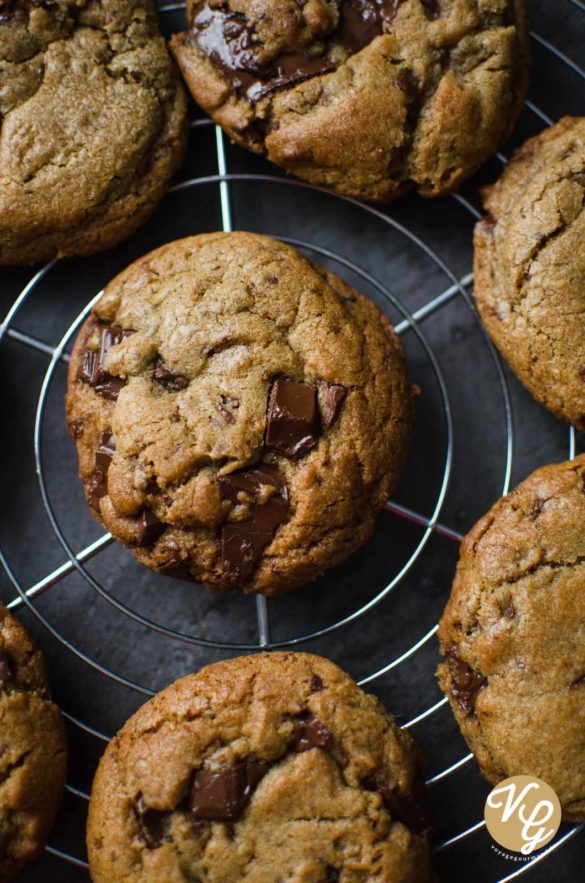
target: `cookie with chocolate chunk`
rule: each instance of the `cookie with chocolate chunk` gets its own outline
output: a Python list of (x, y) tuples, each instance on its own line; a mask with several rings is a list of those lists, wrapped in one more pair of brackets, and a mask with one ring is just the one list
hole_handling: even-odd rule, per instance
[(143, 706), (111, 741), (98, 768), (91, 795), (88, 824), (88, 852), (93, 883), (197, 880), (201, 883), (273, 883), (277, 880), (353, 883), (378, 880), (388, 883), (431, 883), (427, 836), (430, 826), (419, 752), (407, 732), (399, 729), (377, 700), (364, 692), (339, 667), (320, 657), (302, 653), (272, 653), (236, 658), (211, 665), (172, 684)]
[(90, 254), (113, 246), (136, 230), (150, 215), (166, 191), (171, 177), (181, 162), (187, 138), (186, 99), (176, 68), (159, 31), (154, 2), (145, 0), (0, 0), (0, 266), (50, 260), (58, 256)]
[(527, 24), (522, 0), (318, 0), (187, 0), (188, 30), (173, 37), (171, 47), (193, 96), (233, 140), (307, 180), (359, 198), (387, 201), (413, 188), (425, 196), (438, 196), (452, 191), (498, 149), (511, 130), (527, 92), (529, 55)]
[(272, 594), (297, 587), (338, 563), (365, 541), (405, 462), (412, 422), (412, 390), (407, 375), (402, 347), (389, 323), (375, 305), (332, 274), (312, 264), (291, 247), (262, 236), (245, 233), (215, 233), (173, 242), (140, 259), (112, 281), (81, 329), (70, 360), (67, 417), (79, 452), (80, 473), (91, 510), (116, 539), (131, 547), (138, 560), (152, 569), (204, 583), (210, 589)]
[(437, 670), (440, 683), (447, 695), (462, 732), (487, 779), (494, 784), (514, 775), (533, 775), (547, 782), (558, 794), (565, 819), (585, 822), (585, 595), (583, 588), (585, 581), (585, 454), (571, 461), (538, 469), (507, 496), (499, 500), (465, 537), (451, 596), (438, 628), (442, 651), (446, 657)]
[(8, 883), (41, 851), (56, 815), (64, 785), (66, 769), (66, 742), (63, 722), (59, 710), (50, 700), (50, 692), (43, 658), (20, 623), (0, 603), (0, 883)]
[(488, 214), (475, 228), (475, 294), (481, 319), (492, 339), (520, 380), (535, 398), (557, 416), (585, 431), (585, 254), (585, 117), (566, 117), (525, 144), (513, 157), (497, 183), (484, 191), (484, 204)]

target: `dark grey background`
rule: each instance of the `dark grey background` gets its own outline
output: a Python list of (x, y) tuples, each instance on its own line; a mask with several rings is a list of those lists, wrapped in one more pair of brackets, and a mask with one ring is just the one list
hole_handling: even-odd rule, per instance
[[(56, 700), (69, 713), (105, 733), (112, 734), (146, 697), (96, 671), (64, 645), (64, 640), (121, 676), (155, 691), (200, 665), (238, 652), (200, 647), (157, 633), (125, 616), (74, 572), (35, 601), (36, 610), (61, 637), (51, 633), (26, 607), (19, 613), (48, 656)], [(290, 237), (333, 250), (375, 276), (411, 313), (449, 287), (452, 280), (413, 239), (363, 207), (293, 184), (237, 180), (230, 185), (235, 227)], [(439, 521), (464, 533), (503, 491), (507, 443), (503, 392), (495, 362), (474, 314), (459, 294), (419, 324), (444, 379), (453, 420), (453, 474)], [(3, 498), (0, 519), (0, 543), (21, 586), (29, 587), (67, 559), (44, 511), (35, 470), (33, 435), (35, 411), (49, 357), (8, 338), (0, 349)], [(182, 235), (221, 228), (218, 184), (210, 181), (168, 195), (148, 226), (119, 248), (94, 258), (61, 262), (35, 288), (12, 324), (54, 346), (87, 302), (123, 266), (152, 247)], [(457, 556), (457, 543), (435, 532), (407, 574), (376, 608), (353, 623), (299, 647), (327, 655), (360, 679), (398, 656), (434, 625), (446, 600)], [(167, 628), (210, 640), (253, 644), (259, 639), (253, 599), (205, 594), (200, 588), (147, 573), (123, 549), (111, 545), (87, 566), (90, 573), (119, 601)], [(372, 541), (350, 561), (313, 586), (269, 604), (273, 640), (285, 640), (335, 622), (373, 598), (398, 573), (423, 537), (424, 529), (392, 513), (382, 513)], [(412, 457), (394, 500), (427, 518), (432, 514), (443, 476), (447, 444), (444, 409), (435, 372), (415, 332), (403, 335), (414, 380), (421, 386)], [(63, 400), (65, 368), (56, 367), (47, 397), (42, 430), (42, 454), (48, 496), (67, 541), (78, 551), (101, 534), (87, 511), (76, 476), (76, 459), (64, 426)], [(458, 279), (470, 271), (473, 216), (458, 200), (423, 201), (411, 196), (383, 210), (390, 218), (432, 247)], [(534, 403), (508, 372), (514, 424), (512, 484), (539, 465), (567, 457), (569, 430)], [(403, 724), (441, 699), (433, 674), (438, 656), (434, 638), (413, 656), (369, 686)], [(481, 820), (487, 788), (472, 762), (431, 790), (441, 841)], [(533, 41), (532, 101), (552, 118), (585, 111), (585, 84), (576, 73)], [(436, 858), (442, 879), (464, 883), (492, 883), (519, 867), (495, 855), (483, 830)], [(580, 65), (584, 63), (585, 9), (570, 0), (528, 1), (533, 28)], [(411, 730), (426, 753), (429, 776), (468, 753), (445, 706)], [(581, 834), (524, 875), (533, 883), (550, 879), (573, 883), (584, 879), (585, 837)], [(67, 794), (50, 844), (84, 859), (85, 801)], [(69, 782), (87, 792), (103, 743), (72, 725)], [(192, 130), (189, 154), (179, 180), (217, 174), (214, 128), (202, 125)], [(87, 882), (88, 873), (46, 854), (21, 879), (25, 881)], [(307, 251), (376, 299), (398, 323), (403, 317), (376, 287), (314, 250)], [(234, 147), (227, 148), (229, 171), (282, 177), (280, 171)], [(30, 270), (3, 270), (0, 295), (2, 315), (33, 274)], [(497, 177), (502, 165), (495, 159), (461, 192), (472, 206), (479, 206), (477, 187)], [(505, 153), (544, 126), (535, 114), (525, 109)], [(182, 11), (162, 15), (166, 33), (182, 28)], [(0, 574), (0, 598), (7, 603), (17, 595), (12, 583)]]

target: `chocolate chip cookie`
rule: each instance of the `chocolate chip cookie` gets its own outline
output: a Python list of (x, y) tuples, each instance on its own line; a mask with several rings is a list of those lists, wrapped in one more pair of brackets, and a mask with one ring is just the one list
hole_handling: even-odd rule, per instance
[(243, 592), (272, 594), (299, 586), (345, 558), (370, 536), (375, 518), (399, 476), (406, 457), (412, 418), (412, 391), (407, 376), (402, 347), (388, 321), (372, 302), (283, 243), (249, 233), (214, 233), (172, 242), (139, 260), (113, 280), (83, 326), (74, 347), (69, 372), (67, 409), (69, 428), (77, 444), (82, 479), (90, 509), (117, 540), (131, 547), (138, 560), (157, 571), (203, 582), (210, 589), (240, 588)]
[(430, 879), (427, 837), (429, 822), (419, 753), (410, 736), (398, 728), (375, 697), (367, 695), (337, 666), (323, 658), (303, 653), (276, 653), (243, 657), (217, 663), (175, 682), (142, 707), (126, 724), (105, 751), (93, 784), (88, 823), (88, 850), (93, 883), (197, 880), (201, 883), (275, 883), (278, 879), (298, 883), (427, 883)]
[(438, 196), (452, 191), (494, 153), (510, 131), (527, 92), (528, 42), (523, 0), (264, 0), (188, 0), (188, 31), (173, 37), (171, 47), (193, 96), (233, 140), (307, 180), (359, 198), (387, 201), (412, 188), (426, 196)]
[(585, 323), (583, 316), (585, 293), (585, 122), (583, 118), (566, 118), (526, 143), (515, 155), (496, 184), (485, 191), (484, 201), (488, 216), (477, 225), (475, 233), (475, 290), (479, 312), (489, 334), (518, 377), (535, 398), (556, 415), (585, 430)]
[(41, 654), (19, 622), (0, 604), (0, 883), (8, 883), (42, 849), (57, 812), (65, 780), (66, 766), (66, 743), (64, 727), (59, 710), (51, 701), (45, 667)]
[(571, 461), (538, 469), (476, 524), (464, 541), (452, 593), (440, 624), (439, 635), (445, 659), (437, 673), (462, 731), (486, 778), (493, 784), (516, 774), (536, 775), (552, 786), (560, 799), (565, 819), (585, 821), (585, 595), (583, 588), (585, 581), (585, 455)]
[(0, 255), (0, 265), (23, 264), (66, 255), (85, 255), (113, 246), (140, 226), (150, 215), (166, 191), (171, 176), (181, 162), (187, 136), (186, 99), (175, 67), (160, 34), (152, 0), (0, 0)]

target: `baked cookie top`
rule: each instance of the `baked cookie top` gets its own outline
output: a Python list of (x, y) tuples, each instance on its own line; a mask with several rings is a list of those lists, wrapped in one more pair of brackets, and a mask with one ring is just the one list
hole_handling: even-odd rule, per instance
[(0, 605), (0, 883), (9, 883), (26, 863), (40, 852), (56, 815), (65, 781), (66, 765), (66, 738), (60, 712), (51, 701), (44, 663), (40, 652), (34, 645), (25, 630), (4, 606)]
[(585, 455), (571, 461), (538, 469), (510, 494), (497, 502), (464, 539), (452, 593), (439, 627), (440, 646), (447, 659), (439, 666), (439, 679), (464, 734), (486, 777), (494, 784), (511, 775), (534, 774), (553, 787), (561, 801), (565, 818), (585, 821), (585, 594), (582, 589), (585, 583)]
[(188, 0), (188, 31), (173, 37), (171, 47), (194, 98), (234, 139), (307, 180), (365, 199), (388, 200), (413, 187), (427, 197), (451, 192), (490, 156), (509, 133), (527, 91), (528, 44), (523, 0), (278, 0)]
[(300, 585), (347, 556), (369, 536), (375, 519), (404, 465), (412, 419), (412, 395), (400, 342), (385, 317), (373, 303), (284, 244), (252, 233), (215, 233), (175, 241), (142, 258), (114, 279), (82, 328), (74, 348), (69, 371), (68, 422), (79, 452), (80, 472), (90, 506), (104, 525), (148, 567), (203, 582), (210, 588), (272, 593)]
[(554, 126), (528, 141), (514, 156), (497, 183), (485, 191), (484, 202), (489, 216), (477, 225), (475, 233), (475, 290), (480, 316), (490, 335), (519, 378), (536, 399), (555, 414), (585, 430), (585, 250), (585, 118), (564, 118)]
[(87, 254), (114, 245), (144, 222), (166, 190), (169, 178), (179, 164), (186, 141), (186, 98), (158, 27), (154, 4), (151, 0), (0, 0), (0, 264), (21, 264), (71, 254)]
[(94, 781), (88, 821), (88, 847), (93, 883), (109, 883), (113, 880), (176, 883), (195, 879), (203, 883), (273, 883), (277, 878), (295, 883), (425, 883), (430, 880), (426, 816), (419, 755), (409, 735), (397, 727), (375, 698), (364, 693), (346, 674), (329, 661), (309, 654), (277, 653), (243, 657), (211, 665), (174, 683), (141, 708), (108, 746)]

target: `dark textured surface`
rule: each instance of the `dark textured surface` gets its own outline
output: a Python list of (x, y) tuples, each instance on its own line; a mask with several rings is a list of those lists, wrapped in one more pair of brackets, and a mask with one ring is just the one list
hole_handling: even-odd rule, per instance
[[(499, 496), (504, 480), (506, 440), (502, 394), (495, 365), (479, 326), (460, 295), (419, 326), (440, 364), (455, 425), (453, 473), (440, 522), (464, 532)], [(234, 227), (305, 240), (336, 251), (377, 277), (412, 312), (452, 284), (443, 271), (412, 241), (366, 210), (292, 184), (237, 182), (232, 185)], [(35, 473), (33, 431), (36, 405), (48, 358), (10, 339), (0, 349), (3, 500), (0, 541), (22, 586), (31, 585), (66, 559), (44, 511)], [(65, 578), (37, 601), (38, 611), (75, 646), (118, 674), (156, 690), (204, 663), (237, 653), (203, 648), (160, 635), (134, 622), (101, 597), (77, 574)], [(14, 325), (55, 345), (79, 311), (115, 272), (141, 253), (175, 237), (219, 228), (222, 222), (216, 182), (170, 194), (148, 226), (118, 249), (96, 258), (59, 263), (33, 292)], [(329, 656), (360, 679), (402, 653), (434, 625), (447, 598), (457, 554), (457, 543), (434, 533), (417, 562), (385, 600), (357, 622), (300, 647)], [(117, 599), (157, 622), (190, 635), (245, 643), (257, 641), (256, 611), (252, 599), (208, 595), (195, 587), (144, 572), (126, 550), (109, 546), (88, 568)], [(373, 540), (345, 565), (314, 586), (269, 603), (273, 640), (291, 637), (334, 621), (374, 596), (398, 572), (424, 533), (416, 524), (384, 512)], [(145, 698), (139, 693), (110, 681), (70, 653), (28, 610), (21, 615), (47, 654), (56, 698), (68, 712), (111, 734)], [(414, 333), (403, 336), (414, 379), (421, 386), (414, 445), (409, 467), (394, 499), (427, 517), (431, 514), (440, 485), (445, 456), (445, 434), (441, 400), (434, 373)], [(68, 541), (78, 550), (99, 536), (99, 528), (88, 513), (76, 475), (74, 447), (65, 434), (63, 401), (65, 369), (58, 367), (47, 399), (42, 448), (49, 497)], [(453, 198), (432, 203), (412, 197), (388, 207), (387, 215), (432, 246), (457, 277), (470, 272), (472, 215)], [(540, 465), (567, 457), (568, 429), (534, 403), (514, 379), (509, 379), (514, 421), (513, 484)], [(438, 649), (434, 639), (417, 653), (369, 686), (403, 723), (441, 698), (434, 677)], [(488, 788), (470, 763), (431, 791), (442, 840), (480, 821)], [(585, 111), (585, 82), (533, 42), (534, 66), (531, 99), (552, 118)], [(519, 865), (497, 857), (484, 830), (442, 854), (439, 864), (446, 882), (491, 883), (515, 871)], [(569, 0), (528, 0), (535, 30), (584, 65), (585, 13)], [(412, 730), (425, 751), (430, 776), (468, 753), (445, 706)], [(585, 840), (581, 834), (525, 876), (533, 883), (549, 879), (572, 883), (583, 880)], [(84, 802), (67, 795), (51, 844), (83, 857)], [(102, 743), (71, 726), (71, 783), (87, 791)], [(213, 128), (203, 127), (192, 130), (190, 151), (181, 179), (217, 173)], [(21, 879), (81, 883), (88, 874), (45, 856)], [(264, 162), (236, 148), (228, 148), (228, 166), (233, 172), (279, 174)], [(2, 315), (32, 274), (26, 271), (4, 270), (0, 290)], [(543, 126), (527, 109), (504, 153)], [(462, 192), (477, 207), (477, 187), (497, 176), (499, 165), (495, 159)], [(337, 262), (329, 261), (331, 268), (369, 295), (377, 292)], [(0, 598), (9, 602), (16, 594), (8, 579), (0, 577)], [(181, 12), (163, 16), (166, 31), (180, 29)], [(388, 312), (397, 323), (401, 318), (392, 306)]]

